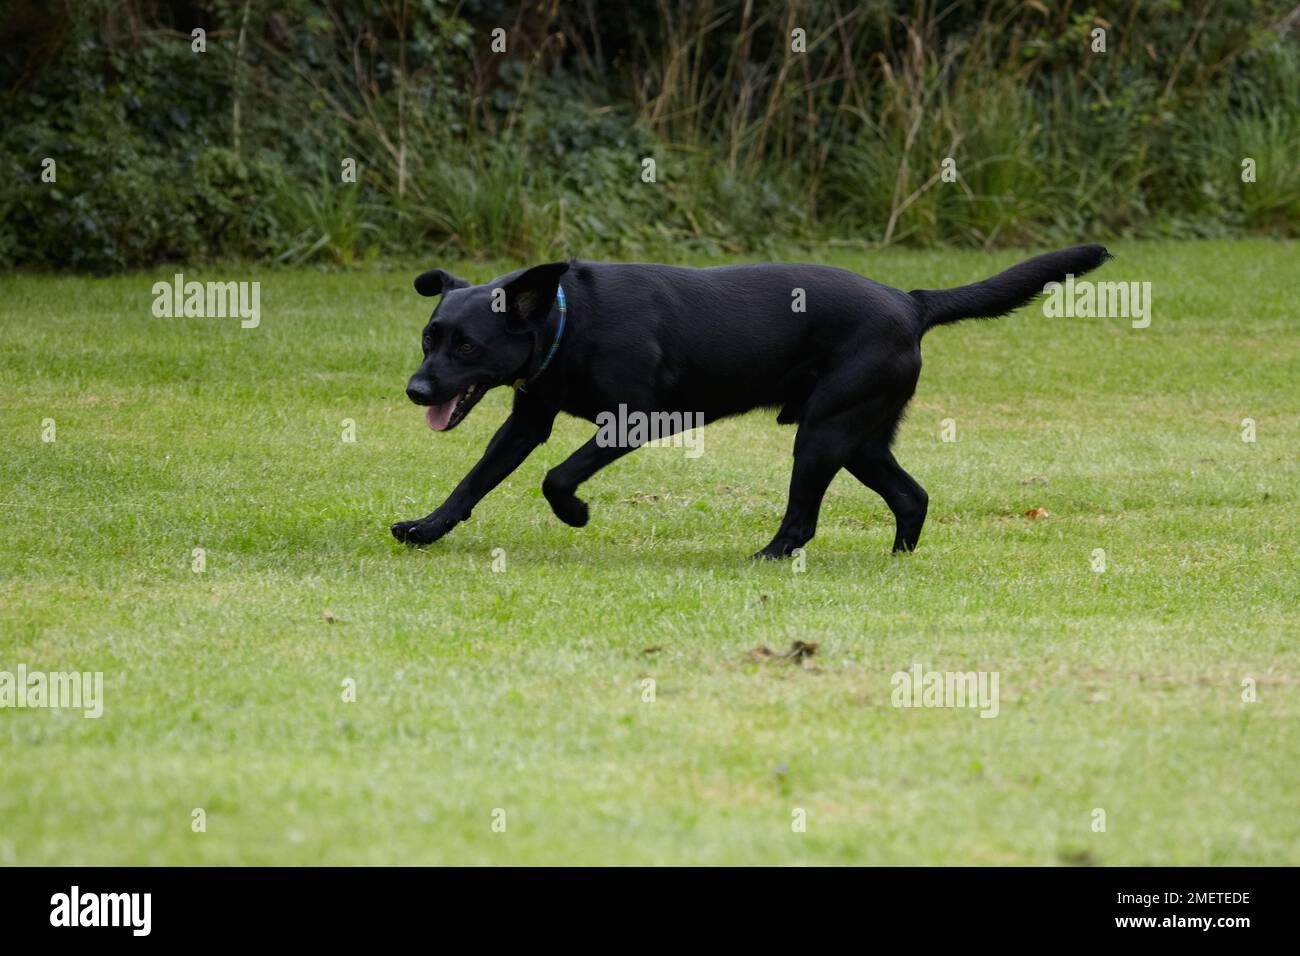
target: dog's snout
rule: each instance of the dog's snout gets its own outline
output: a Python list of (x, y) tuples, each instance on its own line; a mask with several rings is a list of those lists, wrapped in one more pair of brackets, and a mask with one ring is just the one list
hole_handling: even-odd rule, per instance
[(417, 405), (428, 405), (433, 404), (433, 392), (429, 382), (413, 377), (409, 382), (406, 391), (408, 398)]

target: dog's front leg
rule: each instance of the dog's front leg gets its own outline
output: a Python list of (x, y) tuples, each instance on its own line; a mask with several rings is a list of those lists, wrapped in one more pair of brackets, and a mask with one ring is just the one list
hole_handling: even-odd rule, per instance
[(574, 527), (584, 527), (588, 520), (589, 512), (587, 504), (576, 496), (576, 488), (602, 468), (633, 450), (635, 446), (603, 445), (595, 435), (564, 461), (548, 472), (543, 481), (542, 490), (553, 511), (559, 519)]
[(440, 507), (421, 520), (396, 522), (391, 528), (392, 534), (399, 540), (412, 544), (428, 544), (440, 539), (457, 524), (469, 518), (477, 503), (519, 466), (531, 452), (548, 438), (554, 416), (521, 409), (517, 401), (515, 409), (492, 438), (483, 456)]

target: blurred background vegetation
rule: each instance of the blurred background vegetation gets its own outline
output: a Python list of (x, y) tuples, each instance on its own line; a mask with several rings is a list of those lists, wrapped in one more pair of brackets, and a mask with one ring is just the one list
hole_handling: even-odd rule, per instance
[[(696, 254), (763, 254), (814, 243), (1047, 244), (1125, 236), (1300, 235), (1300, 9), (1267, 0), (928, 3), (921, 0), (632, 0), (623, 3), (412, 0), (7, 0), (0, 4), (0, 265), (106, 271), (165, 263), (246, 259), (345, 266), (381, 257), (435, 254), (528, 260), (551, 256), (683, 259)], [(641, 182), (641, 160), (657, 162), (657, 183)], [(957, 183), (938, 178), (945, 157), (956, 160)], [(356, 184), (341, 181), (343, 159), (357, 161)], [(1240, 181), (1245, 157), (1257, 162), (1257, 182)], [(56, 183), (40, 178), (46, 156), (57, 161)], [(1091, 31), (1106, 30), (1106, 53), (1093, 52)], [(495, 28), (506, 29), (506, 53), (491, 50)], [(206, 31), (206, 53), (191, 50), (195, 28)], [(806, 53), (791, 52), (794, 29), (806, 35)]]

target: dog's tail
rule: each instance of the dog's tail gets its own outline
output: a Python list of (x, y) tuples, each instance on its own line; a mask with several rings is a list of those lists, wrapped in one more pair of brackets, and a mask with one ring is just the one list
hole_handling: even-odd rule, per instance
[(909, 294), (918, 304), (923, 333), (933, 327), (969, 318), (993, 318), (1002, 316), (1031, 302), (1050, 282), (1063, 282), (1068, 275), (1078, 276), (1093, 270), (1112, 257), (1103, 246), (1096, 244), (1083, 244), (1041, 255), (1022, 262), (988, 279), (969, 285), (943, 290), (913, 290)]

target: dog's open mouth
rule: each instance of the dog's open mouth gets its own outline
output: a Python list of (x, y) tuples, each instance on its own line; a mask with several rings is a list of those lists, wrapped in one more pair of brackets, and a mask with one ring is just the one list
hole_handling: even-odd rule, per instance
[(447, 402), (426, 407), (426, 420), (430, 428), (435, 431), (444, 431), (452, 429), (462, 421), (468, 413), (487, 391), (487, 386), (475, 383)]

